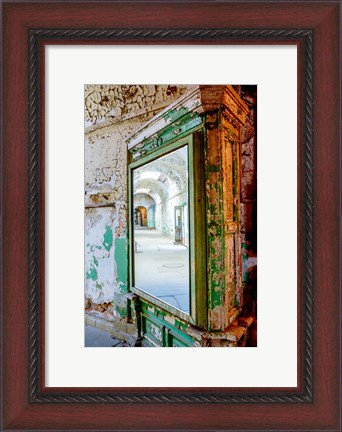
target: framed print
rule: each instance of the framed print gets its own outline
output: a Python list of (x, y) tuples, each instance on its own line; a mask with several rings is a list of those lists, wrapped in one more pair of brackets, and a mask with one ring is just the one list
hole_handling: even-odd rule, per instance
[(338, 430), (340, 414), (339, 327), (339, 227), (338, 223), (340, 95), (339, 80), (339, 2), (303, 2), (299, 3), (123, 2), (98, 2), (55, 3), (3, 2), (2, 202), (3, 206), (2, 293), (2, 428), (10, 430)]

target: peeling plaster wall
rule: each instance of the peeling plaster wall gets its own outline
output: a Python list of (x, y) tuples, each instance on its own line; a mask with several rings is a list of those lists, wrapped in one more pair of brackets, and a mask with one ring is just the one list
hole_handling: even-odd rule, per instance
[(113, 303), (113, 314), (120, 317), (126, 314), (127, 307), (124, 295), (127, 291), (128, 283), (127, 240), (127, 153), (125, 147), (125, 138), (132, 132), (134, 121), (129, 124), (119, 123), (99, 132), (89, 134), (85, 141), (86, 150), (85, 175), (85, 243), (86, 247), (85, 254), (86, 279), (85, 288), (85, 295), (93, 304)]
[(119, 284), (116, 280), (113, 270), (114, 255), (112, 226), (113, 222), (113, 211), (109, 208), (101, 209), (86, 209), (86, 216), (85, 236), (86, 240), (85, 259), (85, 288), (87, 297), (97, 304), (113, 301), (113, 287), (119, 288)]
[(85, 86), (85, 116), (86, 124), (88, 125), (102, 122), (110, 118), (117, 118), (126, 114), (134, 113), (141, 110), (156, 109), (160, 109), (162, 105), (166, 106), (170, 101), (170, 103), (184, 93), (187, 86), (165, 85), (101, 85), (91, 84)]
[(186, 86), (148, 85), (150, 86), (87, 85), (85, 89), (85, 117), (86, 123), (85, 142), (85, 291), (86, 305), (103, 312), (109, 303), (114, 317), (121, 318), (127, 315), (127, 300), (125, 295), (128, 291), (128, 263), (127, 250), (128, 246), (127, 229), (128, 207), (127, 184), (127, 145), (125, 141), (134, 131), (186, 91)]
[(241, 217), (242, 263), (242, 271), (244, 298), (244, 312), (256, 316), (256, 298), (257, 294), (256, 290), (257, 276), (257, 162), (256, 157), (257, 153), (256, 130), (257, 119), (256, 98), (256, 90), (255, 86), (241, 86), (240, 95), (249, 106), (250, 110), (246, 123), (242, 131), (241, 158)]

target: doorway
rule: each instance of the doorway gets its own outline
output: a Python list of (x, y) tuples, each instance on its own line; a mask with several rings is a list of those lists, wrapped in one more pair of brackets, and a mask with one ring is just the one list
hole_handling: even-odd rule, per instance
[(184, 244), (184, 206), (175, 206), (175, 211), (174, 215), (175, 221), (175, 244)]
[(140, 206), (135, 209), (135, 224), (136, 226), (147, 227), (147, 211), (145, 207), (141, 206)]

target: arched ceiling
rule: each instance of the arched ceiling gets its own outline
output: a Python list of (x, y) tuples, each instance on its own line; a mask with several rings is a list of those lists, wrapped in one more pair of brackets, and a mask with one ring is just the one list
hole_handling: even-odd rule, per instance
[(134, 188), (134, 196), (137, 194), (146, 194), (151, 196), (155, 200), (156, 204), (158, 204), (163, 201), (165, 201), (168, 197), (168, 191), (166, 187), (162, 183), (157, 180), (151, 179), (144, 179), (137, 182)]
[(156, 204), (155, 200), (151, 197), (151, 195), (144, 193), (138, 193), (134, 195), (134, 208), (141, 206), (145, 207), (146, 209)]
[(187, 179), (188, 175), (187, 170), (187, 147), (183, 147), (146, 164), (145, 165), (134, 170), (134, 194), (139, 193), (145, 193), (153, 197), (157, 204), (177, 194), (187, 190)]

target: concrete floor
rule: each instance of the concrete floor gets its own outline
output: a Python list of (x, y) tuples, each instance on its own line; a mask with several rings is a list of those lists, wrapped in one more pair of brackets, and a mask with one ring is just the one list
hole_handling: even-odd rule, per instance
[(135, 277), (135, 286), (140, 289), (189, 314), (189, 300), (190, 296), (189, 281), (189, 250), (186, 246), (173, 244), (173, 240), (161, 233), (160, 231), (140, 228), (134, 230), (134, 238), (137, 243), (134, 261)]
[(85, 347), (124, 347), (129, 345), (125, 342), (120, 340), (112, 337), (109, 333), (101, 329), (95, 327), (91, 325), (85, 324)]

